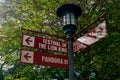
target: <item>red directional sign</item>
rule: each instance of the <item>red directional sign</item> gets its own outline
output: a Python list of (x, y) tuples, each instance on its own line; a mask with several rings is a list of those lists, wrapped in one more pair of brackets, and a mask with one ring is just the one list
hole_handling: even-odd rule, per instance
[(35, 52), (23, 50), (21, 50), (20, 57), (20, 62), (23, 63), (32, 64), (45, 66), (49, 66), (61, 68), (68, 68), (68, 57), (66, 56), (64, 56), (52, 54), (45, 53)]
[(107, 36), (106, 22), (105, 21), (103, 22), (89, 32), (87, 33), (83, 36), (77, 39), (78, 40), (74, 42), (73, 45), (73, 52), (77, 52), (82, 50), (86, 48), (88, 46), (89, 46), (99, 40)]
[(66, 42), (62, 42), (54, 40), (43, 38), (41, 37), (31, 36), (23, 34), (22, 45), (25, 46), (36, 48), (47, 50), (58, 52), (62, 52), (67, 53), (67, 43)]

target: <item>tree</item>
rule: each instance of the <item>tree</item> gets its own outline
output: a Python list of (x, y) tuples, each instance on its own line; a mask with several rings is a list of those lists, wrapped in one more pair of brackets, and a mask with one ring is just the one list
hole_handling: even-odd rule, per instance
[[(74, 56), (75, 72), (75, 79), (80, 80), (110, 80), (119, 80), (120, 78), (119, 76), (120, 72), (120, 58), (119, 60), (120, 53), (119, 49), (120, 43), (120, 37), (119, 39), (120, 33), (119, 22), (120, 12), (119, 8), (120, 8), (119, 1), (117, 0), (108, 0), (106, 1), (98, 0), (53, 0), (6, 0), (0, 3), (2, 3), (2, 7), (0, 9), (1, 10), (0, 15), (0, 45), (0, 53), (2, 57), (2, 61), (4, 61), (4, 65), (9, 65), (9, 66), (13, 65), (13, 67), (8, 69), (5, 75), (4, 74), (5, 79), (21, 79), (25, 80), (27, 79), (31, 80), (44, 79), (48, 80), (51, 78), (57, 78), (61, 80), (64, 78), (68, 78), (68, 70), (50, 67), (45, 67), (32, 65), (20, 64), (19, 61), (19, 56), (21, 45), (21, 38), (22, 32), (33, 35), (34, 34), (26, 31), (21, 31), (21, 28), (25, 28), (27, 29), (40, 31), (58, 35), (65, 36), (65, 35), (59, 27), (61, 26), (60, 24), (61, 20), (56, 16), (56, 9), (61, 5), (67, 3), (73, 3), (78, 5), (81, 6), (82, 10), (82, 15), (79, 17), (78, 22), (78, 27), (77, 32), (85, 26), (89, 24), (94, 20), (101, 14), (104, 12), (108, 13), (106, 17), (101, 19), (96, 23), (89, 28), (83, 33), (76, 37), (76, 39), (81, 36), (83, 35), (94, 27), (102, 21), (105, 20), (107, 21), (108, 31), (109, 36), (105, 38), (90, 46), (84, 50), (78, 53)], [(0, 71), (5, 72), (2, 67)], [(42, 36), (46, 36), (44, 35), (39, 35)]]

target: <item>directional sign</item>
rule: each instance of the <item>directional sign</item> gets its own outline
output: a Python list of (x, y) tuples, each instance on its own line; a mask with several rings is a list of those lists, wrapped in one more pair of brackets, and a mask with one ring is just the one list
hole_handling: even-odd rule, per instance
[(26, 63), (30, 63), (33, 64), (34, 54), (34, 52), (28, 51), (26, 51), (22, 50), (21, 53), (20, 57), (21, 61), (22, 62)]
[(31, 36), (25, 35), (23, 35), (23, 37), (22, 41), (23, 39), (22, 43), (23, 41), (22, 45), (32, 47), (34, 47), (35, 39), (36, 38)]
[(61, 68), (68, 68), (68, 57), (66, 56), (64, 56), (52, 54), (45, 53), (35, 52), (23, 50), (21, 50), (20, 57), (20, 62), (23, 63), (32, 64), (45, 66), (49, 66)]
[(106, 22), (104, 20), (103, 22), (89, 32), (87, 33), (83, 36), (77, 39), (78, 40), (74, 42), (73, 45), (73, 52), (77, 52), (82, 50), (86, 48), (88, 46), (89, 46), (99, 40), (107, 36)]
[(36, 48), (47, 50), (58, 52), (62, 52), (67, 53), (67, 43), (66, 42), (62, 42), (54, 40), (43, 38), (41, 37), (31, 36), (23, 34), (22, 43), (23, 46), (26, 46)]

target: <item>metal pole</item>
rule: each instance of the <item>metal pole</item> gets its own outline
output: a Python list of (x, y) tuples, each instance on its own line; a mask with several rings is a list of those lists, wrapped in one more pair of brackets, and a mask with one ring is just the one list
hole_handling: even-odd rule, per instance
[(68, 54), (69, 66), (69, 80), (74, 80), (74, 69), (73, 56), (73, 41), (71, 37), (74, 35), (72, 33), (68, 33), (67, 37), (68, 35)]

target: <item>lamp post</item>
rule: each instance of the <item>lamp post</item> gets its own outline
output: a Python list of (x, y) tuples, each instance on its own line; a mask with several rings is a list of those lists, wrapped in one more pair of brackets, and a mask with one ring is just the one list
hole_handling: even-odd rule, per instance
[(73, 80), (74, 78), (74, 68), (73, 57), (73, 53), (72, 55), (73, 51), (73, 39), (70, 38), (75, 34), (77, 27), (77, 18), (81, 15), (82, 11), (80, 7), (74, 4), (65, 4), (61, 6), (57, 9), (57, 12), (56, 10), (57, 16), (60, 16), (58, 17), (62, 18), (62, 28), (66, 35), (67, 35), (68, 39), (68, 52), (69, 66), (69, 80)]

